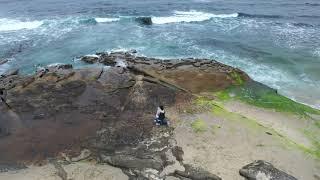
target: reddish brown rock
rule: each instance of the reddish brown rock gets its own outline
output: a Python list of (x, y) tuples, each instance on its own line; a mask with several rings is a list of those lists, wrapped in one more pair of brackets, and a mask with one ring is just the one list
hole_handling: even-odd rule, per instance
[[(134, 171), (137, 178), (149, 173), (142, 171), (149, 165), (154, 168), (155, 176), (160, 176), (162, 169), (171, 163), (166, 160), (166, 152), (173, 152), (178, 161), (182, 161), (183, 150), (169, 143), (171, 128), (155, 128), (153, 121), (155, 110), (160, 104), (168, 107), (189, 101), (195, 93), (220, 90), (236, 84), (236, 80), (229, 74), (235, 71), (243, 81), (249, 80), (248, 76), (242, 71), (211, 60), (188, 59), (182, 60), (164, 60), (134, 56), (128, 53), (99, 53), (95, 59), (89, 63), (98, 62), (112, 67), (100, 67), (81, 69), (74, 69), (69, 65), (63, 65), (47, 67), (31, 76), (13, 75), (0, 77), (0, 87), (6, 90), (6, 103), (10, 106), (0, 103), (0, 164), (42, 162), (49, 158), (53, 158), (63, 152), (71, 156), (79, 155), (81, 150), (88, 149), (91, 153), (90, 157), (95, 158), (99, 161)], [(206, 172), (206, 176), (215, 177)], [(158, 141), (153, 141), (156, 136)]]

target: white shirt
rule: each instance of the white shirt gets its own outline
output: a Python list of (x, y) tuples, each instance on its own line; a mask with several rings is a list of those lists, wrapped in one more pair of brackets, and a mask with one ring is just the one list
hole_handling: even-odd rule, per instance
[(160, 114), (161, 113), (165, 113), (165, 111), (160, 109), (160, 107), (157, 108), (156, 118), (158, 119)]

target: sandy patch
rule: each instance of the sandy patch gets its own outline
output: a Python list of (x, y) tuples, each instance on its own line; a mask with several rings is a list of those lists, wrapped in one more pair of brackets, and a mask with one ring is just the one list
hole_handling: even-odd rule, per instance
[[(244, 180), (238, 173), (240, 168), (255, 160), (265, 160), (270, 162), (276, 167), (300, 179), (316, 180), (314, 175), (320, 172), (320, 163), (300, 150), (286, 146), (286, 142), (277, 135), (273, 134), (271, 135), (267, 134), (268, 130), (261, 126), (257, 127), (252, 127), (250, 123), (246, 123), (244, 118), (239, 117), (239, 119), (231, 120), (226, 117), (221, 118), (216, 116), (211, 113), (199, 113), (199, 114), (180, 116), (180, 121), (175, 122), (175, 137), (179, 146), (183, 147), (184, 153), (184, 163), (195, 164), (221, 177), (225, 180)], [(197, 119), (201, 119), (206, 125), (206, 131), (201, 133), (195, 133), (190, 124)], [(284, 124), (291, 123), (290, 119), (284, 119)], [(271, 115), (276, 121), (280, 117)], [(289, 130), (293, 125), (286, 126)]]
[(248, 105), (240, 102), (234, 101), (229, 101), (224, 106), (228, 111), (238, 113), (247, 117), (255, 120), (262, 125), (271, 128), (295, 142), (309, 148), (313, 148), (312, 142), (307, 138), (303, 132), (305, 130), (311, 131), (314, 130), (314, 126), (311, 120), (304, 119), (298, 116), (276, 112), (272, 110), (268, 109), (264, 109)]

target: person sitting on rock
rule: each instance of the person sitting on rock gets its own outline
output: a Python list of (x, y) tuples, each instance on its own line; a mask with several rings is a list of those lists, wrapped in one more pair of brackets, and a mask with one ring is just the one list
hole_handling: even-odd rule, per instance
[(156, 117), (155, 121), (157, 126), (158, 125), (167, 125), (167, 121), (165, 119), (165, 111), (163, 106), (161, 104), (157, 109)]

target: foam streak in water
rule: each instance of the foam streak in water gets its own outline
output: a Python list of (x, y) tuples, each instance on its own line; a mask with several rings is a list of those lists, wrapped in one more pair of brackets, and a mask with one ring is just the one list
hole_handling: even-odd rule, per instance
[(189, 22), (199, 22), (208, 20), (212, 18), (229, 18), (238, 17), (238, 13), (228, 14), (214, 14), (202, 12), (194, 11), (190, 11), (186, 12), (182, 11), (175, 11), (174, 15), (173, 16), (161, 17), (154, 17), (152, 18), (152, 22), (155, 24), (166, 24), (170, 23)]
[(0, 19), (0, 31), (13, 31), (25, 29), (33, 29), (37, 28), (43, 24), (43, 22), (41, 21), (22, 21), (10, 19), (2, 18), (4, 19)]
[(102, 23), (113, 22), (121, 20), (118, 18), (95, 18), (95, 21), (99, 23)]

